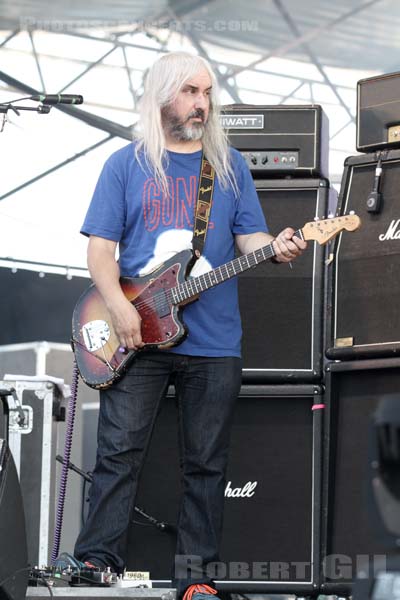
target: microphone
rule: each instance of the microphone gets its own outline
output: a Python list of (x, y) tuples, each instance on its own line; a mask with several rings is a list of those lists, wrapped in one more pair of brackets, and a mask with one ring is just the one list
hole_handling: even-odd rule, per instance
[(46, 95), (42, 94), (38, 94), (30, 97), (31, 100), (37, 101), (47, 105), (66, 104), (82, 104), (84, 100), (82, 95), (64, 94), (50, 94)]

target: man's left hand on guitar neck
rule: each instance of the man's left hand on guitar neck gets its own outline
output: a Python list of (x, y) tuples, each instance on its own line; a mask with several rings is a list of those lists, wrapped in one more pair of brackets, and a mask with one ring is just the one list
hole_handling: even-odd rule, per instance
[(243, 254), (247, 254), (256, 250), (270, 243), (271, 243), (275, 252), (275, 262), (286, 263), (293, 261), (296, 257), (300, 256), (307, 247), (307, 242), (295, 236), (294, 237), (295, 230), (289, 227), (283, 230), (275, 237), (267, 233), (260, 232), (244, 235), (236, 235), (236, 241), (239, 249)]

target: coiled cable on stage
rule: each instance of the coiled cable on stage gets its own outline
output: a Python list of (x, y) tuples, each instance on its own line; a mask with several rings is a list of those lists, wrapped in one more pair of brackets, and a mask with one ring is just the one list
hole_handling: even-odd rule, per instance
[(71, 394), (68, 405), (68, 411), (62, 469), (60, 481), (60, 487), (57, 505), (56, 518), (53, 547), (51, 557), (51, 564), (54, 564), (58, 556), (59, 552), (64, 510), (67, 482), (71, 451), (73, 432), (75, 417), (77, 400), (79, 372), (74, 359), (71, 389)]

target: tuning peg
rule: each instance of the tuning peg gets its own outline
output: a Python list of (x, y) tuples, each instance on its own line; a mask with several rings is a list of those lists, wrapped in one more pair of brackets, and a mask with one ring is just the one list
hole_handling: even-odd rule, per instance
[(353, 211), (352, 209), (349, 213), (350, 215), (354, 215), (355, 213), (354, 209)]

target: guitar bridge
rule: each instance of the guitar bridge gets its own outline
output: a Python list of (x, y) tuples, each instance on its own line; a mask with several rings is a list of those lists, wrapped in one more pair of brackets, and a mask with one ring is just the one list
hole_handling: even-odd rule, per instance
[(110, 330), (109, 326), (107, 322), (103, 320), (94, 320), (89, 322), (82, 326), (82, 335), (86, 348), (91, 352), (97, 351), (103, 347), (107, 342), (110, 337)]

